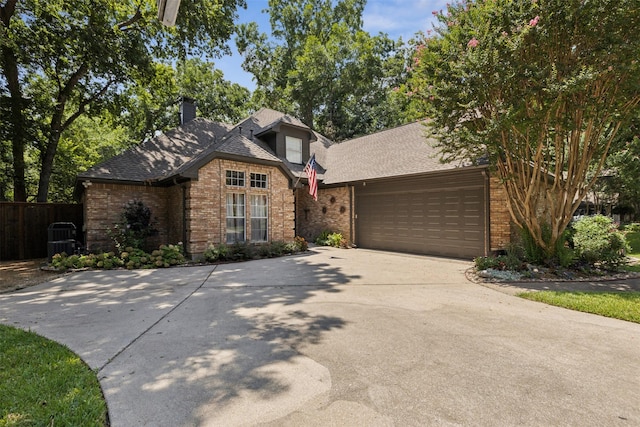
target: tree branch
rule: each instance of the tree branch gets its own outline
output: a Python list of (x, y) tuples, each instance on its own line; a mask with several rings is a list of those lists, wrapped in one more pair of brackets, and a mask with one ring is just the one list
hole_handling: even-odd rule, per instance
[(116, 25), (119, 30), (124, 32), (130, 30), (132, 25), (134, 24), (142, 18), (142, 14), (140, 10), (140, 7), (138, 7), (134, 15), (125, 21), (121, 22)]
[(60, 127), (60, 131), (64, 131), (67, 127), (81, 115), (85, 113), (86, 109), (86, 106), (93, 102), (102, 96), (115, 81), (116, 80), (111, 80), (106, 83), (104, 87), (89, 98), (83, 100), (80, 104), (77, 111), (70, 116)]

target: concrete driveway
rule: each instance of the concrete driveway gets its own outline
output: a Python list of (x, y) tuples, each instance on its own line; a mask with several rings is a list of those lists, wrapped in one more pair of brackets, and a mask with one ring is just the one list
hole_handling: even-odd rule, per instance
[(462, 261), (361, 250), (315, 249), (308, 254), (236, 264), (142, 271), (93, 271), (77, 273), (15, 293), (0, 295), (0, 322), (32, 330), (69, 346), (96, 369), (106, 396), (113, 426), (270, 425), (284, 426), (541, 425), (640, 426), (640, 325), (556, 308), (517, 298), (464, 280), (464, 271), (472, 265)]

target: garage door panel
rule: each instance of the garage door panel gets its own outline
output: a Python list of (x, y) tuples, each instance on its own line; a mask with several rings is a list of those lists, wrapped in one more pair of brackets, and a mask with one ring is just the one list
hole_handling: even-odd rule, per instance
[(479, 172), (474, 175), (468, 174), (456, 181), (453, 176), (447, 179), (423, 179), (412, 182), (405, 180), (391, 180), (377, 183), (361, 188), (356, 187), (356, 242), (360, 247), (427, 254), (463, 257), (472, 257), (484, 254), (485, 240), (485, 190), (483, 176)]

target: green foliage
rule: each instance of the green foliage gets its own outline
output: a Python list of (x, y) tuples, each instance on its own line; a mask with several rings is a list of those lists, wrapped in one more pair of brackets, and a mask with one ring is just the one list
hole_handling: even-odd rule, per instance
[(136, 249), (144, 249), (147, 237), (151, 236), (156, 231), (153, 227), (151, 210), (141, 201), (134, 200), (125, 204), (119, 223), (115, 224), (113, 228), (107, 231), (113, 241), (118, 251), (123, 252), (125, 248), (132, 247)]
[[(509, 0), (461, 1), (448, 4), (447, 10), (436, 13), (440, 24), (417, 45), (414, 63), (406, 90), (412, 101), (412, 107), (427, 116), (444, 160), (449, 161), (488, 159), (506, 188), (514, 222), (528, 230), (538, 246), (552, 255), (579, 203), (591, 188), (618, 132), (636, 113), (640, 99), (640, 62), (637, 54), (640, 50), (640, 39), (636, 35), (640, 22), (640, 10), (636, 0), (547, 0), (543, 1)], [(536, 216), (542, 206), (547, 209), (551, 234), (547, 240), (542, 235), (541, 218)]]
[(227, 259), (229, 252), (229, 247), (225, 244), (218, 244), (220, 245), (209, 244), (209, 245), (203, 254), (204, 259), (208, 262), (212, 262), (228, 260)]
[(553, 266), (558, 265), (565, 268), (571, 266), (575, 259), (575, 254), (569, 243), (571, 239), (572, 230), (568, 229), (563, 232), (561, 236), (553, 243), (551, 242), (552, 238), (551, 228), (546, 223), (542, 223), (541, 227), (542, 231), (541, 237), (545, 243), (544, 247), (539, 244), (528, 229), (524, 228), (521, 229), (521, 245), (523, 253), (523, 260), (532, 264)]
[(126, 247), (118, 256), (113, 252), (95, 254), (79, 255), (55, 254), (52, 258), (51, 266), (60, 271), (65, 271), (71, 269), (80, 269), (84, 268), (101, 269), (110, 269), (123, 267), (128, 269), (149, 268), (167, 268), (171, 266), (179, 265), (185, 262), (182, 245), (180, 243), (176, 245), (162, 245), (151, 253), (147, 253), (140, 249), (131, 247)]
[(76, 355), (64, 346), (33, 333), (0, 324), (0, 404), (0, 426), (48, 426), (55, 425), (100, 427), (107, 425), (108, 412), (97, 377), (93, 371)]
[(254, 76), (257, 86), (254, 96), (254, 102), (295, 115), (305, 123), (333, 140), (339, 140), (401, 124), (402, 119), (400, 110), (403, 104), (392, 90), (405, 80), (405, 55), (400, 42), (395, 42), (382, 33), (374, 37), (362, 30), (362, 16), (365, 0), (269, 0), (269, 9), (272, 34), (260, 33), (256, 23), (243, 24), (239, 27), (236, 42), (239, 51), (244, 57), (243, 68)]
[(81, 115), (95, 116), (108, 104), (112, 104), (131, 82), (149, 83), (155, 76), (153, 61), (164, 60), (170, 61), (190, 55), (211, 57), (228, 50), (224, 43), (234, 31), (235, 7), (245, 5), (244, 0), (210, 0), (181, 3), (176, 27), (166, 28), (157, 21), (157, 3), (152, 0), (125, 2), (110, 0), (47, 1), (11, 1), (2, 3), (2, 19), (0, 23), (2, 58), (0, 65), (2, 93), (7, 95), (7, 120), (3, 120), (0, 135), (8, 135), (13, 147), (12, 158), (14, 197), (18, 200), (26, 200), (25, 179), (29, 172), (25, 164), (25, 154), (30, 148), (37, 151), (38, 167), (38, 201), (47, 202), (50, 181), (61, 135)]
[(304, 252), (308, 250), (308, 244), (304, 238), (300, 236), (295, 236), (293, 244), (294, 244), (295, 252)]
[(573, 224), (574, 234), (572, 239), (576, 255), (580, 260), (590, 265), (598, 265), (609, 268), (613, 267), (617, 267), (626, 263), (625, 252), (629, 250), (624, 234), (619, 231), (611, 218), (601, 215), (582, 217)]
[(303, 252), (308, 249), (308, 245), (304, 238), (300, 237), (296, 237), (293, 242), (275, 241), (268, 243), (254, 245), (247, 242), (230, 245), (222, 244), (209, 244), (203, 255), (204, 260), (208, 262), (229, 261), (242, 261), (257, 258), (271, 258), (299, 252)]
[(569, 292), (547, 291), (539, 291), (519, 294), (519, 296), (527, 299), (541, 302), (552, 305), (588, 313), (591, 313), (632, 322), (640, 323), (640, 292), (626, 292), (612, 293), (590, 292)]
[(315, 240), (315, 244), (323, 246), (330, 246), (338, 248), (342, 247), (347, 248), (348, 243), (343, 237), (341, 233), (335, 233), (328, 230), (324, 230)]
[(629, 248), (628, 255), (636, 258), (640, 258), (640, 230), (636, 231), (625, 231), (625, 238), (629, 244)]
[(637, 233), (640, 232), (640, 223), (633, 223), (629, 224), (624, 227), (624, 231), (627, 232)]

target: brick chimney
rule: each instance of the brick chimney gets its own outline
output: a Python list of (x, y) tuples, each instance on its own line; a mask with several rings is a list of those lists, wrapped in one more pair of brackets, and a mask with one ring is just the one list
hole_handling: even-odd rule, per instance
[(180, 100), (180, 124), (182, 125), (196, 118), (196, 109), (195, 100), (191, 98), (182, 96)]

